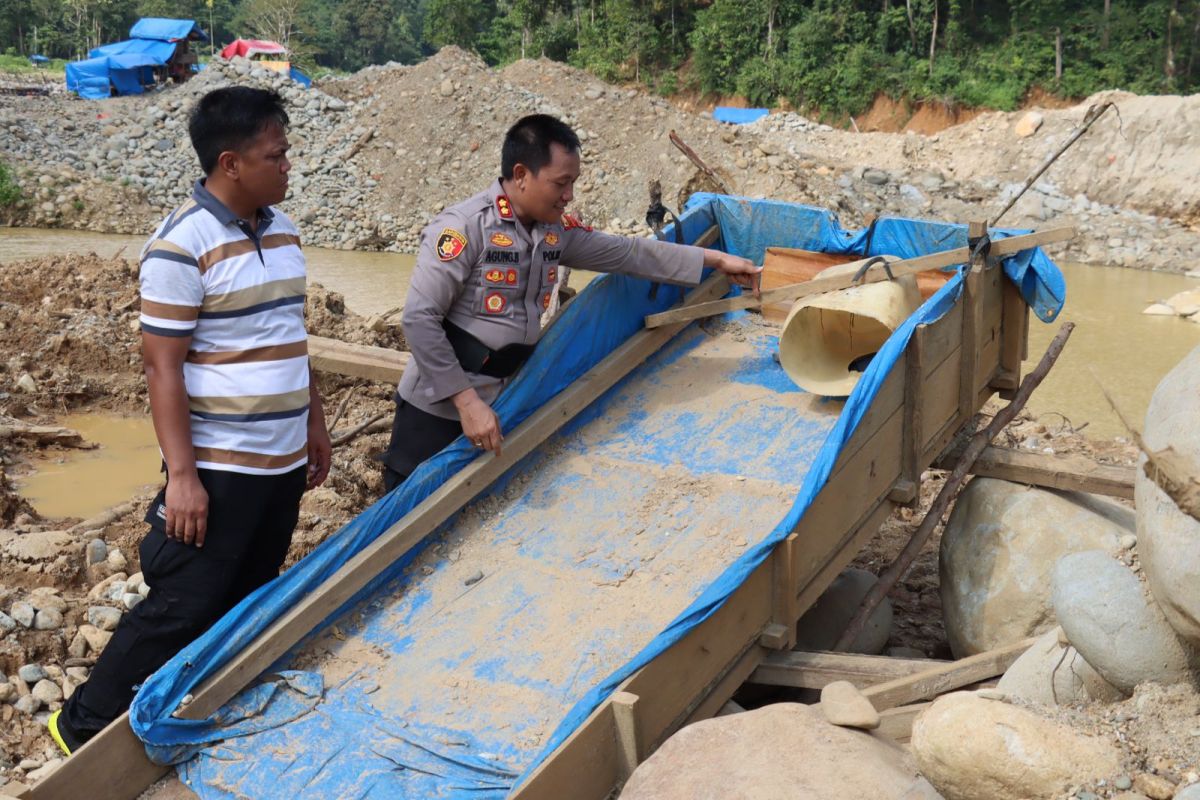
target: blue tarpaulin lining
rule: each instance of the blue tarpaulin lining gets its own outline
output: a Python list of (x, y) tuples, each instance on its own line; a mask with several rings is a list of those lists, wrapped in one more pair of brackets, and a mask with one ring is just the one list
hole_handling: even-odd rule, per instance
[(210, 37), (192, 20), (187, 20), (163, 18), (142, 18), (135, 23), (130, 30), (130, 37), (140, 39), (156, 39), (169, 42), (186, 39), (194, 32), (198, 41), (207, 42)]
[(65, 68), (67, 89), (86, 99), (99, 99), (109, 97), (110, 93), (109, 66), (107, 57), (100, 57), (68, 63)]
[[(244, 725), (245, 708), (255, 708), (255, 726), (277, 725), (304, 715), (311, 704), (295, 698), (312, 696), (296, 689), (307, 679), (289, 672), (290, 691), (279, 692), (260, 686), (243, 694), (210, 720), (181, 720), (169, 716), (184, 696), (246, 646), (257, 635), (478, 454), (460, 438), (424, 464), (396, 491), (380, 500), (282, 576), (255, 592), (150, 678), (140, 690), (131, 709), (131, 724), (152, 758), (161, 763), (178, 763), (193, 757), (206, 744), (229, 736), (229, 725)], [(960, 294), (961, 276), (954, 277), (894, 334), (869, 366), (812, 463), (791, 510), (773, 531), (728, 567), (680, 615), (627, 663), (581, 696), (536, 757), (523, 766), (526, 775), (576, 729), (617, 684), (710, 616), (767, 556), (774, 545), (792, 530), (826, 481), (839, 452), (854, 431), (917, 324), (936, 320), (950, 308)], [(652, 300), (645, 281), (612, 275), (590, 285), (547, 333), (528, 364), (494, 404), (505, 430), (510, 430), (639, 330), (645, 314), (673, 306), (681, 296), (679, 288), (663, 287)], [(702, 194), (690, 200), (682, 221), (687, 239), (693, 239), (715, 222), (721, 223), (721, 248), (759, 261), (766, 245), (854, 253), (866, 243), (866, 231), (845, 232), (825, 210), (767, 201)], [(965, 244), (965, 227), (908, 220), (880, 220), (871, 236), (871, 252), (910, 257)], [(1005, 261), (1004, 268), (1044, 319), (1054, 318), (1064, 295), (1061, 275), (1049, 260), (1039, 253)], [(509, 770), (497, 775), (492, 764), (467, 758), (453, 780), (488, 775), (490, 796), (520, 782)], [(418, 554), (416, 547), (326, 620), (332, 621), (398, 577)], [(423, 748), (421, 731), (407, 731), (410, 747)]]
[(173, 43), (157, 40), (147, 39), (132, 39), (99, 46), (89, 52), (89, 58), (96, 58), (104, 56), (116, 56), (136, 54), (142, 55), (148, 59), (147, 63), (158, 65), (165, 65), (173, 55), (176, 49), (177, 45)]
[(753, 122), (766, 116), (771, 112), (765, 108), (741, 108), (718, 106), (713, 110), (713, 119), (722, 122), (736, 124), (745, 124)]

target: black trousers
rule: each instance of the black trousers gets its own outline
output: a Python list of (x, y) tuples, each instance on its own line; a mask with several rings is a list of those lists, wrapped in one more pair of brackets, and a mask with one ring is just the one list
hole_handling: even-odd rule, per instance
[(306, 481), (306, 470), (303, 466), (282, 475), (255, 475), (200, 469), (198, 475), (209, 496), (206, 539), (201, 549), (165, 536), (164, 488), (152, 503), (145, 519), (151, 526), (139, 549), (143, 574), (150, 591), (145, 600), (125, 614), (91, 672), (88, 681), (77, 688), (65, 704), (61, 719), (77, 740), (85, 741), (127, 710), (139, 684), (203, 632), (253, 590), (277, 576), (288, 551)]
[(385, 491), (389, 492), (403, 481), (424, 461), (444, 448), (462, 433), (461, 423), (424, 412), (396, 396), (396, 407), (388, 450), (383, 454)]

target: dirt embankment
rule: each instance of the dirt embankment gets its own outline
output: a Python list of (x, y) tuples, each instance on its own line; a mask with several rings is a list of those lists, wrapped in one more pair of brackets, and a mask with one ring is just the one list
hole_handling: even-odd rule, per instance
[[(109, 635), (101, 621), (126, 608), (126, 597), (135, 591), (139, 573), (138, 544), (146, 531), (142, 519), (151, 494), (133, 498), (110, 513), (88, 521), (43, 519), (15, 492), (10, 477), (26, 471), (32, 456), (59, 448), (26, 436), (0, 436), (0, 781), (23, 779), (59, 755), (44, 728), (45, 715), (84, 677)], [(137, 262), (87, 256), (46, 258), (0, 265), (0, 380), (0, 429), (52, 424), (66, 411), (102, 411), (140, 416), (149, 413), (137, 326)], [(383, 413), (382, 423), (335, 449), (333, 467), (326, 485), (306, 494), (287, 564), (297, 561), (381, 494), (382, 482), (372, 455), (385, 447), (393, 387), (321, 374), (319, 379), (329, 421), (352, 392), (334, 432), (334, 438)], [(369, 330), (362, 318), (346, 310), (341, 296), (311, 285), (306, 312), (311, 333), (399, 349), (405, 345), (398, 329)], [(21, 670), (33, 664), (42, 669), (57, 690), (21, 679)], [(26, 606), (35, 614), (31, 626), (20, 620)], [(36, 703), (20, 698), (35, 694), (43, 698)]]
[[(497, 175), (500, 139), (509, 125), (524, 113), (545, 112), (562, 116), (582, 134), (586, 164), (574, 207), (587, 221), (613, 231), (644, 234), (648, 181), (661, 180), (669, 206), (699, 189), (715, 189), (666, 138), (673, 129), (712, 165), (732, 192), (814, 204), (834, 209), (848, 226), (882, 214), (965, 221), (991, 216), (1080, 120), (1088, 104), (1044, 112), (1041, 127), (1026, 138), (1013, 131), (1020, 114), (986, 113), (928, 137), (913, 132), (854, 134), (783, 112), (749, 126), (725, 126), (635, 88), (612, 85), (558, 62), (525, 60), (497, 70), (453, 46), (414, 66), (373, 66), (305, 92), (275, 73), (252, 69), (248, 62), (216, 63), (188, 84), (143, 96), (95, 102), (60, 96), (5, 99), (0, 107), (0, 157), (16, 165), (28, 200), (13, 218), (17, 223), (131, 232), (147, 232), (186, 192), (197, 171), (184, 125), (187, 111), (202, 92), (232, 83), (270, 86), (284, 92), (292, 112), (293, 194), (283, 207), (297, 219), (308, 243), (342, 248), (414, 251), (421, 227), (441, 208), (486, 186)], [(1193, 229), (1200, 206), (1200, 172), (1191, 131), (1200, 120), (1200, 97), (1140, 97), (1112, 93), (1121, 113), (1106, 116), (1064, 156), (1004, 219), (1011, 226), (1077, 225), (1081, 236), (1054, 253), (1072, 259), (1175, 271), (1200, 257), (1200, 235)], [(930, 106), (908, 121), (930, 129), (944, 122)]]

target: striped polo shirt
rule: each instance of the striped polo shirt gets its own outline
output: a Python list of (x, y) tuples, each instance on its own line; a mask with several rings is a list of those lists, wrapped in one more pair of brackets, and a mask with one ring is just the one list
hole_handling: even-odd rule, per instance
[(197, 181), (192, 197), (168, 216), (142, 250), (140, 271), (141, 327), (146, 334), (192, 338), (183, 370), (197, 467), (253, 474), (282, 474), (306, 463), (309, 371), (304, 313), (306, 267), (296, 226), (282, 212), (272, 208), (259, 208), (256, 233)]

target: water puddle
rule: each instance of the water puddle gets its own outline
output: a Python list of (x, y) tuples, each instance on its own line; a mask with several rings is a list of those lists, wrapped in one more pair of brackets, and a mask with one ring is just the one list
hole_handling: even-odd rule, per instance
[[(1069, 264), (1061, 265), (1067, 284), (1067, 302), (1058, 320), (1048, 325), (1030, 317), (1029, 362), (1024, 363), (1023, 374), (1032, 369), (1063, 322), (1074, 321), (1077, 327), (1054, 368), (1029, 401), (1029, 407), (1039, 415), (1055, 412), (1066, 415), (1076, 428), (1089, 423), (1084, 433), (1092, 438), (1103, 439), (1128, 435), (1098, 389), (1094, 372), (1129, 420), (1141, 429), (1148, 404), (1158, 383), (1186, 354), (1200, 344), (1200, 325), (1182, 318), (1142, 315), (1145, 306), (1187, 289), (1200, 287), (1200, 281), (1180, 275), (1111, 267)], [(1055, 421), (1052, 417), (1044, 422), (1053, 429)]]
[(128, 417), (105, 414), (80, 413), (65, 416), (56, 420), (56, 424), (79, 431), (86, 441), (100, 446), (91, 450), (53, 450), (33, 461), (34, 474), (19, 478), (18, 489), (42, 516), (52, 518), (72, 517), (87, 518), (101, 513), (112, 506), (128, 500), (143, 487), (159, 482), (161, 460), (150, 416)]

